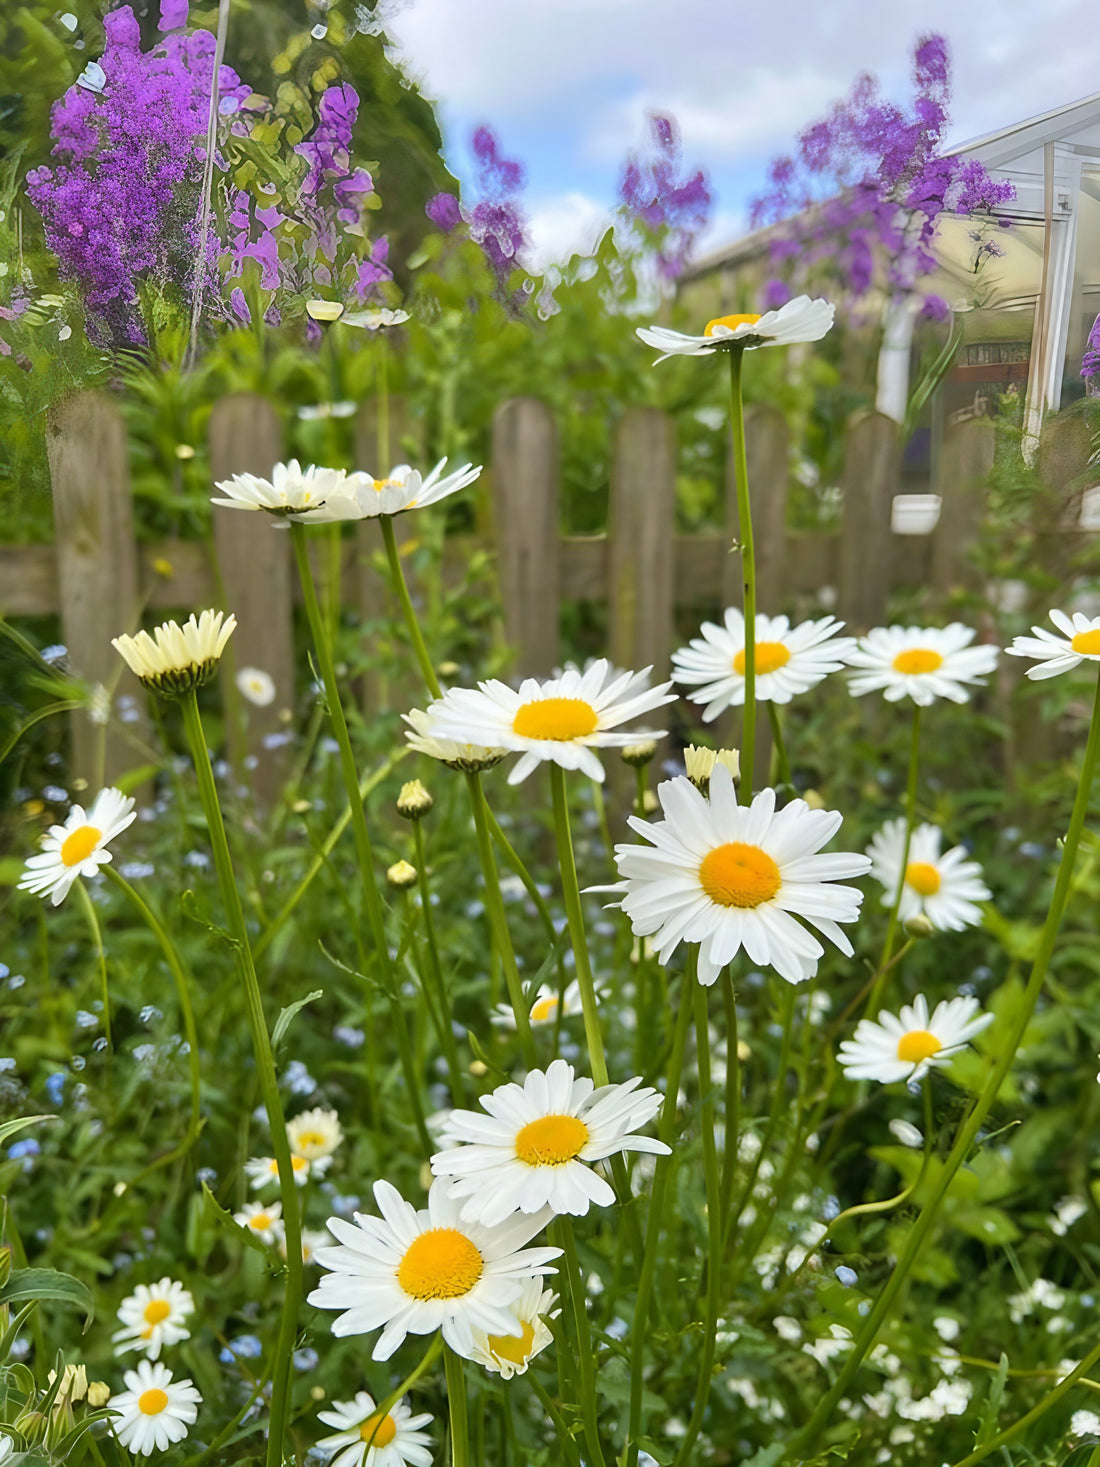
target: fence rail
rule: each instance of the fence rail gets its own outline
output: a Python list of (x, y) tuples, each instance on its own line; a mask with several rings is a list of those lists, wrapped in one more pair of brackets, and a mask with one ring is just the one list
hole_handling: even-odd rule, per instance
[[(248, 721), (230, 737), (234, 759), (256, 756), (251, 782), (263, 796), (280, 782), (280, 755), (265, 740), (294, 698), (293, 606), (298, 594), (287, 538), (245, 514), (216, 513), (210, 541), (135, 540), (125, 426), (117, 403), (106, 393), (79, 393), (59, 403), (51, 415), (47, 437), (56, 516), (54, 545), (0, 546), (0, 616), (58, 615), (74, 673), (108, 685), (119, 671), (109, 638), (135, 629), (144, 615), (223, 605), (239, 618), (231, 666), (260, 666), (272, 675), (280, 695), (269, 709), (250, 709)], [(494, 415), (488, 479), (493, 503), (493, 539), (504, 627), (520, 672), (545, 673), (560, 660), (560, 609), (567, 600), (607, 602), (609, 655), (621, 665), (665, 667), (674, 641), (677, 608), (709, 609), (738, 602), (740, 589), (735, 482), (728, 470), (724, 529), (699, 536), (675, 534), (676, 430), (671, 416), (652, 408), (629, 410), (616, 426), (611, 457), (608, 529), (598, 536), (560, 536), (558, 436), (547, 406), (530, 397), (502, 402)], [(746, 434), (762, 610), (788, 610), (792, 598), (830, 592), (840, 615), (858, 630), (884, 619), (892, 590), (927, 587), (944, 596), (973, 585), (972, 547), (979, 532), (993, 449), (993, 424), (980, 418), (948, 427), (933, 488), (943, 501), (938, 527), (926, 537), (901, 536), (890, 529), (900, 461), (897, 426), (879, 413), (857, 414), (846, 434), (841, 525), (836, 533), (792, 533), (785, 525), (789, 453), (786, 422), (776, 408), (754, 407), (747, 414)], [(1098, 537), (1072, 529), (1087, 473), (1089, 445), (1080, 423), (1052, 421), (1038, 452), (1045, 487), (1036, 515), (1046, 558), (1055, 571), (1073, 566)], [(210, 417), (209, 444), (212, 478), (248, 471), (266, 476), (283, 453), (283, 432), (276, 408), (260, 397), (239, 393), (218, 401)], [(382, 545), (376, 526), (367, 522), (343, 542), (343, 584), (366, 620), (391, 604), (373, 562)], [(108, 732), (104, 773), (110, 779), (135, 762), (134, 738), (146, 732), (143, 723)], [(88, 775), (104, 741), (82, 712), (74, 715), (74, 771)], [(482, 543), (457, 535), (444, 544), (442, 573), (459, 575)], [(368, 463), (378, 436), (374, 405), (364, 404), (356, 425), (357, 454)], [(410, 436), (401, 401), (390, 407), (394, 441)]]

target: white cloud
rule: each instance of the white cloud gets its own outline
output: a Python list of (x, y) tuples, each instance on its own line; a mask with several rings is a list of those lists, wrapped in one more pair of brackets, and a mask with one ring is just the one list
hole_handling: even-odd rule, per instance
[(572, 192), (547, 199), (528, 208), (528, 235), (531, 243), (525, 259), (529, 268), (540, 274), (549, 264), (564, 262), (574, 253), (590, 255), (611, 219), (606, 207), (583, 193)]

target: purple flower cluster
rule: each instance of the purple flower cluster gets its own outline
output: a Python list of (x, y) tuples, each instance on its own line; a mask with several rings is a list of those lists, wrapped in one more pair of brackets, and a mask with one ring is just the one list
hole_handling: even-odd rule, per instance
[[(139, 295), (143, 285), (176, 285), (185, 300), (190, 293), (199, 241), (198, 221), (215, 45), (213, 34), (204, 30), (169, 36), (147, 53), (141, 50), (138, 24), (131, 8), (125, 4), (105, 16), (106, 47), (102, 56), (55, 104), (51, 117), (56, 165), (33, 170), (27, 177), (27, 194), (44, 219), (47, 242), (58, 258), (62, 277), (82, 285), (93, 332), (108, 342), (131, 343), (143, 340)], [(236, 110), (250, 93), (230, 67), (220, 68), (219, 90), (225, 112)], [(178, 2), (164, 6), (165, 22), (180, 24), (186, 11)]]
[(526, 244), (526, 221), (518, 196), (525, 183), (523, 164), (503, 157), (497, 137), (489, 127), (481, 126), (473, 133), (472, 146), (478, 169), (478, 184), (481, 197), (471, 211), (463, 210), (455, 196), (445, 192), (433, 196), (426, 205), (427, 217), (442, 231), (450, 233), (463, 221), (468, 225), (470, 235), (481, 247), (502, 289), (519, 262), (519, 257)]
[[(933, 244), (942, 215), (993, 214), (1015, 195), (1010, 182), (993, 179), (978, 160), (941, 156), (938, 151), (948, 119), (950, 64), (945, 38), (933, 34), (917, 42), (912, 67), (914, 94), (908, 110), (881, 98), (877, 81), (867, 74), (858, 79), (849, 95), (798, 137), (796, 153), (775, 159), (768, 170), (768, 191), (753, 201), (750, 214), (754, 227), (789, 220), (789, 230), (776, 236), (771, 245), (772, 262), (779, 270), (823, 264), (837, 276), (840, 287), (855, 297), (865, 294), (876, 278), (877, 260), (886, 257), (884, 283), (898, 295), (917, 291), (919, 279), (936, 268)], [(1001, 251), (978, 231), (974, 265)], [(778, 276), (767, 288), (768, 305), (779, 304), (791, 291)], [(923, 314), (939, 320), (948, 312), (940, 297), (927, 297)]]
[(676, 126), (670, 117), (651, 113), (652, 150), (648, 156), (627, 158), (619, 186), (619, 195), (629, 217), (657, 238), (657, 264), (660, 275), (670, 280), (679, 276), (687, 262), (695, 240), (708, 221), (712, 199), (704, 174), (700, 171), (681, 177), (681, 151)]
[(1082, 362), (1081, 375), (1091, 385), (1093, 379), (1100, 379), (1100, 314), (1094, 322), (1089, 334), (1085, 351)]

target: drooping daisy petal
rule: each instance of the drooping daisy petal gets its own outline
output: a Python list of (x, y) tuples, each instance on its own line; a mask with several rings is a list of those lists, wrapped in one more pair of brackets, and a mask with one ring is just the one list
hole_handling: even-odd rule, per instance
[(749, 314), (720, 317), (708, 323), (701, 336), (692, 336), (663, 327), (637, 328), (636, 334), (645, 343), (662, 352), (655, 364), (675, 355), (706, 355), (736, 346), (751, 349), (765, 346), (817, 341), (826, 335), (833, 323), (836, 308), (831, 303), (803, 295), (790, 300), (780, 308), (759, 315)]
[(430, 1467), (433, 1457), (429, 1447), (430, 1437), (423, 1430), (433, 1419), (430, 1413), (414, 1414), (403, 1397), (384, 1414), (378, 1410), (374, 1398), (365, 1391), (359, 1391), (353, 1401), (334, 1401), (329, 1409), (318, 1413), (318, 1420), (336, 1429), (335, 1433), (321, 1439), (316, 1446), (330, 1455), (331, 1467)]
[(482, 469), (469, 463), (447, 475), (442, 474), (447, 461), (444, 457), (425, 477), (407, 464), (398, 465), (382, 478), (375, 478), (368, 473), (358, 472), (351, 474), (348, 481), (355, 498), (358, 518), (374, 518), (386, 515), (395, 515), (417, 507), (427, 507), (468, 486), (480, 476)]
[[(934, 825), (922, 824), (912, 832), (899, 911), (899, 918), (903, 923), (922, 913), (936, 930), (957, 931), (980, 923), (983, 917), (978, 903), (990, 900), (991, 893), (983, 881), (980, 864), (968, 859), (966, 848), (959, 846), (941, 854), (942, 831)], [(884, 885), (883, 905), (892, 906), (898, 886), (905, 850), (905, 820), (899, 818), (888, 822), (873, 838), (867, 852), (872, 861), (871, 875)]]
[(927, 1002), (923, 995), (917, 995), (912, 1005), (904, 1005), (896, 1017), (885, 1010), (879, 1013), (878, 1022), (867, 1019), (860, 1020), (852, 1040), (841, 1043), (838, 1060), (851, 1080), (869, 1079), (885, 1083), (919, 1080), (930, 1068), (942, 1066), (993, 1020), (993, 1014), (981, 1014), (978, 999), (964, 996), (941, 1002), (930, 1016)]
[(166, 1276), (153, 1285), (140, 1284), (120, 1304), (117, 1317), (124, 1327), (112, 1335), (118, 1355), (133, 1349), (144, 1351), (148, 1359), (157, 1360), (163, 1346), (174, 1344), (190, 1335), (185, 1323), (195, 1309), (193, 1297), (183, 1285)]
[(820, 854), (842, 824), (839, 813), (811, 809), (803, 800), (794, 800), (776, 812), (774, 790), (764, 790), (747, 806), (738, 806), (730, 770), (718, 764), (711, 775), (708, 800), (683, 776), (657, 787), (665, 819), (654, 824), (630, 816), (629, 825), (652, 846), (621, 844), (615, 848), (623, 907), (636, 935), (650, 937), (663, 964), (682, 941), (699, 945), (698, 976), (708, 986), (742, 948), (756, 965), (771, 968), (794, 984), (813, 976), (824, 949), (798, 916), (849, 955), (853, 948), (837, 924), (855, 921), (864, 895), (858, 889), (833, 883), (865, 874), (871, 865), (867, 856), (849, 852)]
[(887, 701), (896, 702), (907, 696), (920, 706), (929, 706), (939, 697), (958, 703), (968, 702), (968, 686), (984, 686), (985, 676), (993, 671), (998, 661), (998, 649), (988, 645), (970, 646), (977, 632), (959, 622), (943, 628), (930, 628), (893, 626), (873, 628), (846, 657), (847, 663), (856, 670), (848, 683), (853, 696), (880, 690)]
[(251, 474), (240, 474), (215, 484), (225, 497), (212, 497), (212, 504), (237, 510), (264, 511), (283, 520), (291, 519), (319, 523), (358, 518), (356, 496), (344, 471), (318, 466), (301, 467), (297, 459), (274, 465), (270, 481)]
[(574, 667), (549, 680), (525, 679), (517, 690), (497, 680), (482, 681), (476, 689), (451, 689), (427, 709), (427, 733), (433, 738), (521, 753), (509, 777), (509, 783), (520, 783), (540, 762), (551, 761), (568, 770), (578, 769), (599, 782), (605, 774), (594, 750), (601, 747), (623, 747), (643, 737), (660, 737), (657, 732), (619, 727), (675, 699), (668, 682), (652, 690), (645, 685), (650, 668), (637, 673), (615, 673), (605, 659), (599, 659), (582, 672)]
[(414, 709), (402, 715), (403, 721), (410, 726), (406, 738), (411, 748), (451, 768), (464, 772), (481, 772), (493, 767), (505, 757), (508, 750), (438, 738), (433, 735), (430, 715), (422, 710)]
[(473, 1331), (472, 1348), (467, 1358), (507, 1380), (525, 1373), (531, 1360), (553, 1342), (553, 1333), (546, 1322), (559, 1314), (557, 1294), (550, 1290), (544, 1290), (541, 1279), (532, 1279), (527, 1284), (520, 1298), (511, 1310), (521, 1329), (520, 1334), (492, 1335), (477, 1330)]
[(468, 1355), (475, 1327), (496, 1335), (520, 1332), (510, 1308), (520, 1297), (529, 1278), (556, 1271), (550, 1266), (560, 1249), (523, 1246), (550, 1221), (550, 1210), (514, 1217), (494, 1228), (462, 1219), (461, 1204), (445, 1181), (436, 1180), (429, 1190), (427, 1210), (415, 1211), (387, 1181), (375, 1182), (374, 1194), (381, 1218), (356, 1213), (354, 1226), (335, 1216), (327, 1224), (340, 1246), (317, 1249), (317, 1261), (328, 1271), (308, 1299), (315, 1307), (341, 1311), (333, 1323), (333, 1333), (342, 1336), (382, 1331), (373, 1349), (373, 1359), (388, 1360), (408, 1334), (428, 1334), (442, 1328), (444, 1340), (459, 1354)]
[(136, 1455), (145, 1456), (164, 1451), (187, 1436), (188, 1428), (196, 1421), (202, 1397), (189, 1379), (174, 1381), (171, 1371), (163, 1364), (141, 1360), (135, 1370), (124, 1372), (126, 1391), (113, 1397), (109, 1407), (114, 1432), (120, 1444)]
[(1056, 609), (1049, 613), (1050, 619), (1062, 635), (1058, 637), (1043, 628), (1032, 626), (1034, 637), (1017, 636), (1007, 651), (1010, 655), (1031, 658), (1036, 664), (1026, 670), (1026, 676), (1033, 680), (1044, 680), (1074, 669), (1083, 661), (1100, 662), (1100, 617), (1090, 618), (1079, 612), (1069, 615)]
[[(755, 687), (757, 700), (784, 704), (819, 683), (829, 673), (839, 670), (856, 644), (854, 638), (836, 636), (844, 624), (830, 616), (791, 627), (787, 616), (773, 618), (758, 613), (755, 620)], [(734, 607), (724, 612), (724, 624), (703, 623), (700, 636), (673, 654), (674, 681), (693, 689), (687, 695), (693, 702), (704, 704), (703, 722), (713, 721), (728, 707), (743, 705), (745, 684), (745, 625), (742, 613)]]
[(235, 616), (205, 609), (197, 620), (193, 613), (183, 627), (171, 620), (156, 627), (152, 636), (143, 629), (134, 636), (122, 635), (113, 639), (112, 644), (129, 667), (147, 688), (165, 697), (176, 698), (208, 682), (214, 675), (225, 647), (236, 626)]
[(558, 1058), (544, 1071), (530, 1071), (522, 1085), (504, 1084), (479, 1101), (487, 1113), (453, 1110), (441, 1134), (447, 1148), (430, 1159), (434, 1175), (451, 1178), (453, 1195), (463, 1200), (462, 1218), (493, 1226), (516, 1213), (531, 1214), (548, 1207), (556, 1214), (586, 1215), (593, 1202), (604, 1207), (615, 1201), (611, 1187), (590, 1164), (630, 1150), (667, 1154), (668, 1146), (633, 1132), (650, 1121), (660, 1108), (663, 1096), (651, 1088), (638, 1089), (639, 1079), (594, 1090), (590, 1079), (575, 1077), (573, 1066)]
[(117, 788), (107, 787), (99, 792), (87, 811), (82, 806), (74, 805), (64, 823), (52, 826), (40, 841), (40, 852), (27, 860), (18, 888), (50, 899), (54, 907), (61, 903), (79, 876), (94, 877), (102, 865), (112, 861), (112, 853), (107, 848), (108, 843), (136, 820), (134, 799), (125, 796)]

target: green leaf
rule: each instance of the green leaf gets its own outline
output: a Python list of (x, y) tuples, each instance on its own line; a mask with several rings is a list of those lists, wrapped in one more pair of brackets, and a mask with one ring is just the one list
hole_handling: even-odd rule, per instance
[(205, 915), (199, 907), (193, 891), (186, 889), (180, 899), (181, 909), (187, 918), (205, 928), (227, 946), (235, 950), (239, 948), (239, 942), (227, 929), (214, 922)]
[(92, 1322), (95, 1311), (94, 1298), (89, 1288), (83, 1282), (68, 1274), (48, 1268), (14, 1269), (7, 1283), (0, 1291), (0, 1304), (22, 1303), (27, 1300), (48, 1300), (69, 1305), (84, 1312), (86, 1329)]
[(1022, 1234), (1005, 1211), (994, 1207), (966, 1207), (954, 1212), (950, 1219), (951, 1223), (961, 1231), (989, 1245), (998, 1245), (1016, 1241)]
[(307, 1005), (323, 996), (323, 990), (315, 990), (299, 1000), (281, 1009), (272, 1031), (271, 1042), (273, 1053), (278, 1051), (280, 1044), (296, 1014)]
[(261, 1240), (253, 1230), (237, 1223), (232, 1215), (219, 1204), (206, 1182), (202, 1183), (203, 1196), (209, 1210), (220, 1227), (235, 1238), (238, 1242), (243, 1240), (247, 1245), (260, 1253), (270, 1262), (275, 1256), (271, 1248)]
[(51, 1121), (56, 1121), (60, 1118), (54, 1114), (44, 1114), (17, 1118), (0, 1124), (0, 1144), (5, 1143), (10, 1136), (27, 1127), (38, 1122)]
[(979, 1425), (974, 1438), (975, 1445), (980, 1445), (994, 1435), (997, 1429), (997, 1419), (1007, 1380), (1009, 1361), (1007, 1355), (1001, 1352), (998, 1369), (991, 1381), (988, 1396), (981, 1410)]

